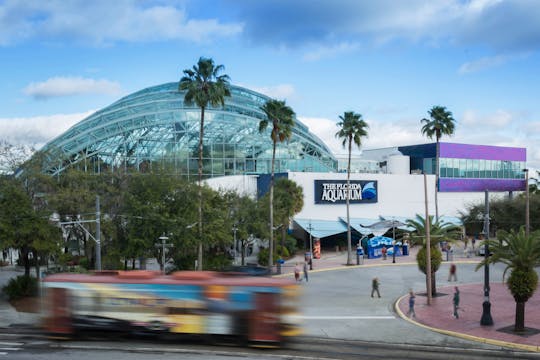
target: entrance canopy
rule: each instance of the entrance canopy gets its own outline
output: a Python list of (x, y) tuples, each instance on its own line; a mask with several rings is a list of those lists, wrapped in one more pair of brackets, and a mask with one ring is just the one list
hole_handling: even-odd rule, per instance
[[(415, 229), (406, 225), (408, 218), (395, 216), (380, 216), (377, 218), (350, 218), (351, 229), (353, 229), (363, 236), (373, 235), (376, 236), (381, 236), (393, 228), (405, 231), (412, 231)], [(347, 232), (347, 221), (345, 217), (340, 217), (336, 220), (296, 219), (293, 221), (305, 231), (315, 237), (322, 238)], [(454, 217), (440, 216), (442, 223), (450, 223), (458, 226), (462, 226), (462, 221), (458, 218)]]
[(313, 236), (313, 237), (322, 238), (338, 234), (345, 233), (347, 230), (346, 222), (344, 223), (340, 221), (324, 220), (297, 219), (296, 219), (293, 221), (300, 227)]

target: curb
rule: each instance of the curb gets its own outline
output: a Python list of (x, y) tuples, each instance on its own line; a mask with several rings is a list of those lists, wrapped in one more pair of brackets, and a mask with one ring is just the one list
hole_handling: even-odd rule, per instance
[(452, 331), (433, 327), (426, 325), (411, 319), (404, 314), (400, 309), (399, 304), (408, 294), (405, 294), (398, 298), (394, 304), (394, 309), (398, 315), (398, 316), (412, 324), (432, 331), (451, 336), (471, 341), (509, 348), (528, 351), (533, 352), (540, 353), (540, 346), (537, 346), (520, 344), (487, 338), (480, 337)]

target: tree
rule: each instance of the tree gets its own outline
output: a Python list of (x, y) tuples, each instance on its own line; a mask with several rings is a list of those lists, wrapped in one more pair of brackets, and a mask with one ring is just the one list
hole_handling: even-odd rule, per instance
[(525, 303), (533, 296), (538, 284), (538, 275), (535, 270), (535, 267), (540, 266), (540, 231), (533, 231), (528, 237), (523, 226), (517, 231), (500, 231), (497, 236), (497, 240), (488, 240), (488, 245), (491, 255), (485, 257), (481, 263), (477, 265), (476, 270), (488, 264), (499, 263), (506, 265), (503, 275), (503, 280), (508, 270), (510, 270), (510, 275), (507, 281), (507, 286), (515, 300), (516, 306), (514, 332), (523, 332), (525, 329)]
[[(439, 244), (444, 241), (449, 242), (453, 242), (457, 239), (461, 232), (461, 228), (459, 226), (436, 219), (432, 216), (429, 216), (430, 232), (431, 275), (431, 283), (432, 295), (436, 296), (436, 279), (435, 274), (438, 270), (442, 261), (442, 256)], [(425, 218), (417, 214), (415, 219), (408, 219), (405, 224), (414, 229), (411, 234), (412, 244), (419, 244), (423, 247), (418, 251), (417, 257), (417, 261), (419, 269), (422, 273), (426, 274), (426, 282), (427, 280), (427, 256)]]
[(290, 107), (286, 105), (285, 101), (281, 101), (272, 99), (267, 101), (261, 108), (267, 117), (259, 122), (259, 132), (265, 131), (269, 124), (272, 123), (272, 129), (270, 134), (273, 146), (272, 149), (271, 174), (270, 189), (270, 197), (269, 206), (270, 212), (269, 216), (270, 222), (269, 227), (270, 231), (269, 240), (269, 267), (273, 266), (273, 233), (274, 229), (273, 220), (274, 177), (276, 146), (277, 142), (283, 142), (291, 138), (294, 125), (295, 112)]
[(225, 97), (230, 96), (229, 79), (228, 75), (219, 75), (224, 69), (223, 65), (215, 65), (213, 59), (201, 57), (196, 65), (191, 69), (187, 69), (183, 71), (184, 75), (179, 82), (179, 91), (186, 91), (184, 98), (185, 104), (191, 104), (195, 103), (201, 110), (198, 153), (199, 213), (198, 225), (199, 233), (198, 258), (198, 270), (202, 270), (203, 266), (202, 261), (203, 243), (202, 245), (203, 229), (203, 223), (202, 210), (203, 206), (202, 193), (203, 153), (203, 145), (204, 127), (205, 111), (208, 106), (224, 106), (225, 101)]
[(30, 276), (30, 254), (32, 254), (37, 270), (36, 274), (39, 278), (39, 262), (40, 256), (46, 256), (57, 249), (57, 244), (55, 241), (59, 234), (54, 226), (48, 223), (48, 216), (45, 216), (32, 205), (32, 199), (25, 190), (24, 185), (16, 178), (5, 176), (0, 176), (0, 243), (3, 248), (11, 247), (19, 250), (21, 260), (25, 269), (25, 276)]
[[(336, 137), (343, 139), (342, 145), (348, 147), (347, 183), (347, 190), (350, 187), (350, 170), (352, 147), (353, 142), (358, 147), (360, 147), (362, 138), (367, 136), (368, 124), (362, 119), (362, 115), (352, 112), (345, 112), (343, 116), (338, 117), (342, 120), (336, 124), (341, 129), (336, 133)], [(348, 253), (347, 258), (347, 265), (352, 265), (351, 235), (350, 218), (350, 193), (347, 191), (346, 201), (347, 223), (347, 249)]]
[(302, 210), (304, 204), (303, 199), (303, 188), (293, 181), (285, 178), (276, 179), (275, 188), (275, 197), (274, 202), (276, 217), (281, 227), (281, 244), (282, 250), (285, 246), (285, 241), (289, 224), (291, 218)]
[(431, 139), (435, 136), (436, 140), (436, 167), (435, 172), (436, 176), (435, 199), (435, 216), (437, 220), (439, 218), (438, 207), (438, 196), (439, 182), (439, 152), (440, 154), (439, 144), (440, 138), (444, 135), (453, 136), (455, 129), (455, 121), (452, 115), (452, 113), (442, 106), (434, 106), (428, 112), (430, 119), (423, 118), (420, 122), (424, 123), (421, 130), (422, 134)]

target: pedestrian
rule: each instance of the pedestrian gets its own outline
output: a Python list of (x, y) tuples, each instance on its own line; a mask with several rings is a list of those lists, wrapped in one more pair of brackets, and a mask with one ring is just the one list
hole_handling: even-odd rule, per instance
[(303, 265), (303, 272), (305, 281), (308, 282), (308, 263), (306, 260)]
[(294, 273), (295, 279), (296, 281), (300, 281), (301, 280), (300, 277), (300, 270), (301, 272), (299, 264), (297, 261), (295, 268), (294, 269)]
[(375, 291), (380, 299), (381, 296), (380, 295), (379, 289), (379, 285), (380, 285), (379, 281), (377, 277), (374, 277), (372, 280), (372, 288), (371, 295), (372, 299)]
[(459, 309), (460, 297), (460, 293), (458, 288), (456, 285), (453, 299), (453, 316), (457, 319), (459, 318), (458, 309)]
[(457, 269), (455, 264), (453, 262), (450, 266), (449, 271), (449, 275), (448, 280), (449, 282), (453, 280), (452, 279), (455, 281), (457, 281), (457, 272), (456, 274)]
[(472, 247), (473, 252), (475, 248), (476, 239), (477, 238), (473, 237), (471, 242), (472, 246)]
[(384, 245), (381, 250), (382, 256), (384, 261), (385, 260), (387, 259), (387, 249)]
[(407, 313), (407, 316), (414, 318), (416, 317), (414, 308), (415, 302), (415, 295), (412, 289), (409, 292), (409, 309)]

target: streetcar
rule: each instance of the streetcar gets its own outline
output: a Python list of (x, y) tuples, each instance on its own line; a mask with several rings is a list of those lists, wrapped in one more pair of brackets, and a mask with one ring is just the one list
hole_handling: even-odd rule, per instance
[(104, 271), (87, 274), (59, 273), (48, 276), (42, 280), (44, 303), (43, 326), (46, 332), (52, 335), (73, 336), (85, 331), (114, 332), (145, 332), (162, 334), (197, 335), (204, 337), (221, 337), (235, 340), (242, 344), (279, 346), (301, 333), (301, 327), (298, 321), (299, 287), (292, 279), (248, 276), (237, 273), (222, 273), (207, 271), (183, 271), (165, 275), (158, 272), (139, 270), (135, 271)]

